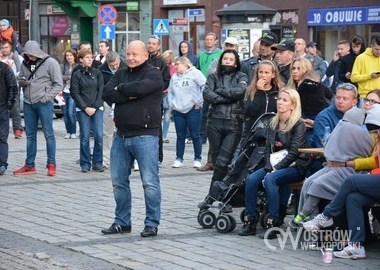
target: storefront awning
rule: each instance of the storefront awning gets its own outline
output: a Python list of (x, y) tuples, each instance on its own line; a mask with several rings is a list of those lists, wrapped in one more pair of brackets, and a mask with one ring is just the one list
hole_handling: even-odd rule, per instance
[(80, 12), (84, 13), (86, 16), (91, 17), (95, 17), (97, 14), (98, 6), (94, 0), (51, 0), (53, 4), (54, 4), (62, 8), (69, 17), (74, 17), (79, 16)]
[(217, 10), (216, 13), (217, 16), (240, 15), (274, 15), (277, 11), (273, 9), (256, 3), (251, 0), (244, 0), (244, 1), (228, 6), (225, 8)]

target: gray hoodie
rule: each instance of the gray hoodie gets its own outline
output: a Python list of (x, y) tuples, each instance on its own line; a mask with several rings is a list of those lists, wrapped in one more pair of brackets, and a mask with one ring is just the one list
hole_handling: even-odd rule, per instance
[(171, 78), (168, 90), (168, 94), (169, 104), (171, 109), (182, 113), (186, 113), (190, 111), (193, 107), (195, 105), (202, 107), (203, 103), (203, 91), (206, 81), (206, 79), (200, 70), (196, 69), (196, 67), (192, 66), (183, 74), (175, 73)]
[[(37, 70), (33, 76), (29, 81), (28, 85), (24, 86), (24, 101), (30, 104), (34, 104), (38, 102), (46, 103), (53, 102), (55, 97), (63, 88), (62, 74), (61, 73), (60, 67), (57, 61), (50, 56)], [(38, 42), (31, 40), (25, 44), (23, 56), (28, 55), (38, 57), (37, 62), (35, 66), (37, 67), (42, 60), (49, 56), (41, 50)], [(26, 63), (27, 59), (25, 59), (22, 64), (20, 71), (19, 78), (24, 78), (28, 79), (31, 73)]]

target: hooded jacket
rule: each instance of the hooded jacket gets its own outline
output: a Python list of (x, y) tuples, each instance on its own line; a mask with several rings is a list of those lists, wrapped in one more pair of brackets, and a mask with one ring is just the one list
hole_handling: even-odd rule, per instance
[[(196, 66), (198, 62), (198, 58), (194, 53), (192, 45), (189, 41), (183, 40), (185, 41), (181, 41), (179, 45), (179, 57), (184, 56), (186, 56), (194, 66)], [(184, 55), (181, 51), (181, 47), (182, 43), (183, 43), (187, 44), (188, 48), (188, 52), (187, 55)]]
[(356, 57), (360, 54), (364, 52), (366, 47), (365, 46), (364, 40), (360, 36), (356, 35), (355, 37), (362, 40), (360, 50), (358, 54), (355, 54), (352, 48), (352, 41), (350, 44), (350, 53), (342, 58), (338, 76), (340, 81), (348, 83), (351, 83), (351, 80), (346, 78), (345, 74), (348, 72), (352, 73), (352, 70)]
[(380, 57), (375, 57), (372, 52), (372, 48), (367, 48), (364, 53), (360, 54), (356, 59), (353, 68), (351, 76), (351, 81), (358, 84), (358, 92), (360, 96), (364, 98), (368, 93), (370, 91), (374, 89), (380, 89), (380, 78), (374, 79), (371, 78), (371, 74), (374, 72), (380, 72)]
[(209, 74), (208, 75), (208, 70), (209, 66), (213, 60), (214, 59), (219, 59), (220, 55), (221, 57), (222, 52), (223, 51), (216, 47), (212, 50), (214, 51), (204, 51), (200, 54), (197, 67), (198, 67), (206, 78)]
[(172, 76), (169, 87), (168, 94), (169, 102), (171, 109), (182, 113), (186, 113), (190, 111), (194, 106), (196, 104), (202, 107), (203, 102), (203, 98), (202, 93), (206, 82), (206, 78), (199, 70), (192, 66), (182, 74), (176, 73)]
[[(37, 70), (29, 80), (29, 84), (24, 87), (24, 101), (29, 104), (34, 104), (39, 102), (46, 103), (53, 102), (55, 97), (63, 88), (63, 83), (61, 70), (57, 61), (49, 56), (40, 49), (40, 45), (35, 41), (30, 40), (25, 45), (23, 55), (25, 59), (24, 60), (20, 70), (19, 78), (24, 78), (28, 79), (31, 74), (32, 70), (38, 66), (44, 58), (49, 57)], [(32, 65), (27, 55), (29, 55), (37, 57), (37, 61)]]

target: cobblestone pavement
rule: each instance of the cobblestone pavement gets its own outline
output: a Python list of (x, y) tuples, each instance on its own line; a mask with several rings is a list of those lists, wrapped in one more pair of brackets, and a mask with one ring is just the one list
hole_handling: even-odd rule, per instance
[[(128, 234), (105, 236), (100, 233), (101, 229), (110, 225), (113, 221), (114, 203), (109, 171), (82, 173), (76, 161), (79, 156), (79, 139), (64, 140), (63, 120), (55, 120), (55, 125), (57, 144), (57, 177), (48, 177), (44, 165), (46, 159), (45, 146), (42, 130), (38, 136), (37, 175), (13, 177), (12, 170), (23, 165), (25, 157), (25, 136), (20, 140), (9, 138), (10, 149), (9, 162), (9, 169), (5, 175), (0, 177), (0, 228), (4, 235), (15, 235), (42, 244), (29, 246), (9, 240), (5, 245), (3, 236), (0, 240), (0, 269), (179, 269), (314, 269), (319, 268), (342, 269), (380, 269), (379, 243), (367, 247), (367, 259), (359, 261), (336, 259), (330, 264), (323, 263), (320, 251), (293, 249), (291, 241), (286, 241), (283, 250), (278, 240), (272, 240), (268, 243), (277, 250), (270, 249), (260, 237), (239, 237), (236, 230), (241, 227), (240, 214), (241, 209), (233, 209), (237, 222), (237, 229), (230, 233), (221, 234), (214, 229), (203, 229), (197, 222), (198, 209), (197, 204), (203, 200), (207, 193), (211, 176), (211, 172), (198, 172), (192, 168), (192, 145), (186, 145), (185, 166), (179, 169), (170, 168), (175, 156), (175, 136), (173, 123), (169, 135), (170, 143), (164, 144), (164, 160), (160, 173), (162, 189), (162, 220), (157, 238), (141, 238), (145, 208), (141, 183), (138, 172), (132, 172), (131, 183), (133, 196), (132, 233)], [(83, 255), (88, 261), (88, 265), (79, 262), (70, 258), (70, 254)], [(60, 252), (53, 249), (58, 249), (69, 253), (66, 257), (59, 256)], [(203, 152), (206, 157), (207, 146), (204, 146)]]

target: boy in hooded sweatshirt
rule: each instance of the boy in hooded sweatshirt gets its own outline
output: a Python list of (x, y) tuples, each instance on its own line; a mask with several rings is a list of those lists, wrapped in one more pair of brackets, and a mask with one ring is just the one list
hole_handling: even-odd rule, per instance
[(358, 92), (360, 97), (364, 98), (368, 93), (370, 91), (374, 89), (380, 89), (380, 36), (374, 36), (371, 42), (371, 47), (366, 49), (364, 53), (360, 54), (356, 59), (353, 68), (351, 77), (351, 81), (358, 84)]
[(55, 158), (56, 152), (56, 144), (53, 127), (53, 102), (55, 97), (63, 88), (63, 83), (61, 70), (58, 62), (40, 49), (40, 45), (37, 41), (29, 40), (25, 45), (23, 54), (24, 60), (21, 66), (18, 80), (19, 84), (24, 90), (24, 112), (25, 130), (27, 138), (27, 155), (25, 165), (19, 169), (13, 171), (13, 175), (23, 175), (36, 174), (35, 163), (37, 148), (37, 136), (38, 122), (40, 120), (46, 141), (47, 155), (47, 163), (48, 175), (52, 176), (56, 175), (56, 162)]

